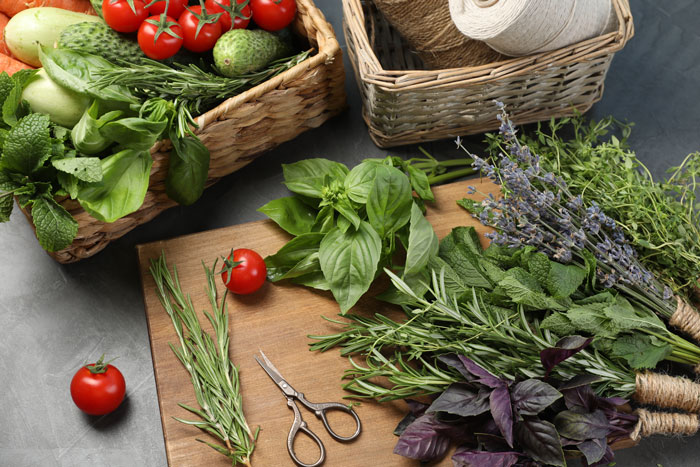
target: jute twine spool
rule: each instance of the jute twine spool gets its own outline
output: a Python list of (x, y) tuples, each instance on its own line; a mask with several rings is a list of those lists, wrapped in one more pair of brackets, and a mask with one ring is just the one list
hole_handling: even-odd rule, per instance
[[(670, 325), (690, 335), (696, 342), (700, 342), (700, 314), (691, 306), (678, 296), (676, 296), (677, 306), (676, 310), (668, 321)], [(696, 372), (700, 372), (700, 364), (696, 368)]]
[(656, 373), (645, 372), (636, 374), (636, 385), (634, 399), (642, 404), (653, 405), (659, 407), (680, 409), (687, 412), (696, 413), (700, 411), (700, 385), (691, 381), (686, 378), (670, 376)]
[(463, 35), (457, 28), (452, 21), (447, 0), (373, 0), (376, 6), (391, 24), (411, 46), (428, 66), (435, 69), (475, 66), (493, 62), (503, 59), (501, 55), (482, 42), (473, 40)]
[(454, 23), (461, 32), (472, 39), (485, 41), (491, 48), (505, 55), (520, 56), (558, 49), (600, 35), (613, 29), (617, 25), (611, 0), (449, 0), (450, 11)]
[(653, 412), (643, 409), (637, 409), (635, 412), (639, 418), (638, 422), (630, 436), (633, 441), (638, 441), (642, 438), (657, 434), (663, 434), (670, 435), (674, 434), (690, 436), (695, 434), (698, 430), (699, 419), (697, 414), (677, 413)]

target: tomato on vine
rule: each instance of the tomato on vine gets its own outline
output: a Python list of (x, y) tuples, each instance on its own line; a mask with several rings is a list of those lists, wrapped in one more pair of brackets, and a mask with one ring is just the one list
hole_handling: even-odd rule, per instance
[(294, 19), (296, 12), (296, 4), (295, 0), (250, 0), (250, 6), (255, 23), (262, 29), (269, 31), (278, 31), (288, 26)]
[(180, 49), (183, 43), (183, 29), (174, 19), (162, 13), (160, 16), (152, 16), (144, 21), (138, 31), (137, 39), (140, 47), (144, 54), (150, 58), (156, 60), (161, 60), (166, 59), (176, 54)]
[(188, 0), (154, 0), (146, 5), (150, 15), (159, 15), (163, 13), (173, 18), (178, 18), (185, 10), (185, 8), (188, 4)]
[(266, 279), (267, 271), (265, 263), (262, 257), (256, 252), (250, 249), (241, 248), (232, 251), (230, 255), (224, 261), (224, 266), (221, 272), (221, 276), (224, 283), (229, 290), (236, 294), (249, 294), (254, 292), (261, 288)]
[(119, 32), (128, 33), (137, 31), (142, 23), (148, 16), (148, 12), (145, 6), (145, 2), (140, 0), (103, 0), (102, 5), (103, 18), (107, 24), (113, 29)]
[(124, 377), (120, 371), (108, 362), (104, 362), (104, 354), (96, 363), (85, 365), (78, 370), (73, 377), (70, 386), (71, 397), (78, 408), (91, 415), (102, 415), (112, 412), (120, 405), (124, 398), (126, 389)]
[(248, 25), (252, 16), (251, 10), (249, 4), (249, 0), (235, 0), (232, 6), (232, 0), (206, 0), (205, 5), (208, 12), (215, 13), (222, 13), (219, 21), (222, 27), (222, 32), (226, 32), (232, 29), (245, 29)]
[(219, 20), (221, 13), (213, 14), (208, 13), (206, 6), (195, 6), (193, 7), (187, 7), (178, 20), (183, 29), (184, 47), (189, 50), (195, 52), (204, 52), (212, 49), (218, 39), (222, 34), (222, 29)]

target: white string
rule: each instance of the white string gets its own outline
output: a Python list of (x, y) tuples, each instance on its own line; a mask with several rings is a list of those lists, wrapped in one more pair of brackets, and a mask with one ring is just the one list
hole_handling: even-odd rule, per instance
[(607, 32), (615, 27), (616, 23), (614, 11), (611, 0), (449, 0), (450, 12), (454, 23), (462, 33), (473, 39), (485, 41), (491, 48), (505, 55), (518, 56), (557, 49)]

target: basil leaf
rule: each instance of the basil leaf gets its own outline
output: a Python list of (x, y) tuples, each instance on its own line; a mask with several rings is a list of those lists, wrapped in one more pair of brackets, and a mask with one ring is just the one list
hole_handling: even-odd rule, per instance
[(430, 184), (426, 173), (407, 163), (407, 169), (411, 186), (412, 188), (421, 199), (429, 201), (434, 201), (434, 196), (430, 188)]
[(386, 165), (380, 160), (366, 160), (354, 167), (349, 173), (345, 179), (344, 185), (348, 196), (352, 201), (362, 204), (366, 204), (371, 189), (373, 185), (377, 170)]
[(346, 166), (340, 163), (320, 158), (313, 158), (304, 160), (291, 164), (283, 164), (284, 183), (290, 191), (315, 198), (322, 198), (322, 190), (326, 176), (342, 181), (349, 172)]
[(581, 441), (589, 439), (605, 438), (611, 430), (610, 424), (602, 410), (597, 410), (591, 413), (581, 413), (568, 410), (565, 410), (558, 413), (554, 418), (554, 424), (557, 430), (560, 435), (570, 439)]
[(450, 438), (441, 432), (445, 429), (445, 424), (441, 422), (431, 415), (422, 415), (407, 427), (401, 435), (394, 449), (393, 453), (409, 458), (424, 461), (428, 461), (436, 459), (442, 456), (447, 452), (450, 442)]
[(77, 233), (78, 229), (78, 223), (71, 215), (50, 196), (42, 196), (34, 200), (32, 208), (32, 218), (36, 231), (37, 238), (41, 246), (48, 251), (57, 251), (67, 247), (71, 244)]
[(292, 269), (311, 255), (318, 252), (322, 240), (326, 235), (322, 233), (307, 233), (296, 237), (282, 247), (276, 254), (266, 257), (265, 261), (267, 269), (268, 279), (273, 282), (281, 280)]
[(311, 231), (316, 232), (326, 233), (332, 229), (334, 225), (335, 221), (334, 210), (332, 206), (324, 206), (318, 213), (314, 221)]
[(165, 182), (166, 192), (169, 198), (183, 205), (190, 205), (199, 199), (204, 190), (208, 175), (210, 159), (210, 154), (208, 149), (199, 139), (189, 136), (178, 138), (173, 129), (171, 136), (173, 147), (170, 153), (169, 166)]
[(317, 214), (317, 210), (310, 207), (295, 196), (290, 196), (271, 201), (258, 209), (258, 211), (266, 215), (279, 225), (282, 229), (295, 236), (310, 232), (314, 225)]
[(428, 413), (443, 412), (456, 415), (463, 417), (475, 416), (489, 411), (489, 395), (488, 391), (476, 393), (472, 391), (468, 385), (461, 383), (453, 383), (434, 401), (426, 411)]
[(363, 221), (356, 231), (349, 230), (345, 233), (336, 227), (328, 233), (321, 242), (319, 252), (321, 269), (343, 314), (354, 305), (368, 289), (374, 278), (381, 254), (381, 239), (371, 225)]
[[(100, 130), (100, 134), (112, 141), (122, 144), (122, 146), (137, 150), (149, 150), (160, 138), (167, 126), (167, 121), (153, 121), (136, 117), (128, 117), (105, 123)], [(171, 139), (174, 151), (177, 152), (181, 159), (188, 156), (182, 153), (198, 150), (187, 140), (195, 140), (191, 137), (179, 138), (174, 134), (176, 132), (171, 132)]]
[(384, 166), (377, 169), (375, 178), (369, 193), (366, 206), (368, 219), (370, 223), (381, 237), (397, 231), (410, 220), (412, 201), (410, 184), (405, 175), (399, 170), (393, 167)]
[(470, 451), (465, 448), (459, 448), (452, 457), (454, 467), (510, 467), (517, 463), (519, 458), (520, 454), (516, 452), (507, 452)]
[(491, 392), (489, 400), (489, 406), (494, 422), (510, 447), (513, 447), (513, 415), (509, 389), (504, 383), (502, 386), (496, 388)]
[(558, 466), (562, 467), (566, 465), (559, 435), (555, 427), (552, 423), (538, 419), (537, 417), (525, 416), (523, 420), (516, 423), (514, 427), (514, 432), (515, 438), (522, 447), (524, 452), (535, 460), (548, 465)]
[[(361, 220), (351, 202), (345, 197), (343, 196), (334, 201), (332, 205), (334, 209), (340, 213), (342, 217), (352, 224), (355, 229), (359, 228)], [(337, 222), (340, 223), (340, 217)]]
[(536, 415), (538, 414), (557, 400), (562, 397), (562, 394), (550, 385), (542, 381), (534, 379), (529, 379), (518, 383), (514, 387), (511, 394), (514, 409), (521, 415)]
[(418, 272), (424, 268), (432, 257), (436, 256), (439, 248), (439, 241), (431, 225), (416, 204), (412, 202), (410, 222), (409, 239), (404, 274), (410, 275)]
[(99, 112), (99, 100), (94, 100), (92, 105), (84, 112), (81, 118), (71, 131), (71, 139), (76, 149), (84, 154), (96, 154), (104, 150), (112, 144), (113, 140), (103, 135), (100, 130), (105, 124), (120, 117), (124, 113), (120, 111), (111, 111), (98, 118)]
[(102, 167), (103, 179), (99, 182), (88, 184), (81, 187), (78, 194), (78, 200), (83, 208), (95, 218), (104, 222), (113, 222), (118, 219), (137, 210), (143, 203), (148, 187), (152, 159), (148, 151), (137, 151), (128, 149), (109, 156), (102, 160)]
[(291, 282), (295, 284), (302, 285), (314, 288), (320, 290), (326, 291), (330, 290), (330, 286), (321, 271), (317, 271), (312, 273), (297, 277), (291, 279)]

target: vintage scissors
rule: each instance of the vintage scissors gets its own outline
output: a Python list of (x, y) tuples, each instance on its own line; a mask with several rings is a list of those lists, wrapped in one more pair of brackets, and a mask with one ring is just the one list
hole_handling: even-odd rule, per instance
[[(277, 385), (286, 397), (288, 406), (294, 411), (294, 421), (288, 435), (287, 445), (290, 456), (295, 463), (302, 467), (315, 467), (321, 465), (325, 459), (325, 449), (323, 444), (316, 434), (309, 429), (305, 421), (303, 420), (295, 399), (321, 419), (326, 429), (331, 436), (338, 441), (345, 442), (353, 440), (359, 436), (361, 429), (361, 424), (359, 418), (353, 409), (341, 403), (332, 402), (328, 403), (311, 403), (305, 398), (304, 394), (296, 391), (283, 377), (261, 350), (262, 361), (256, 354), (255, 359)], [(320, 457), (313, 464), (305, 464), (296, 457), (293, 444), (295, 438), (300, 430), (312, 439), (320, 447)], [(326, 414), (327, 410), (338, 410), (348, 413), (353, 416), (357, 427), (355, 431), (351, 436), (345, 437), (338, 435), (330, 426)]]

